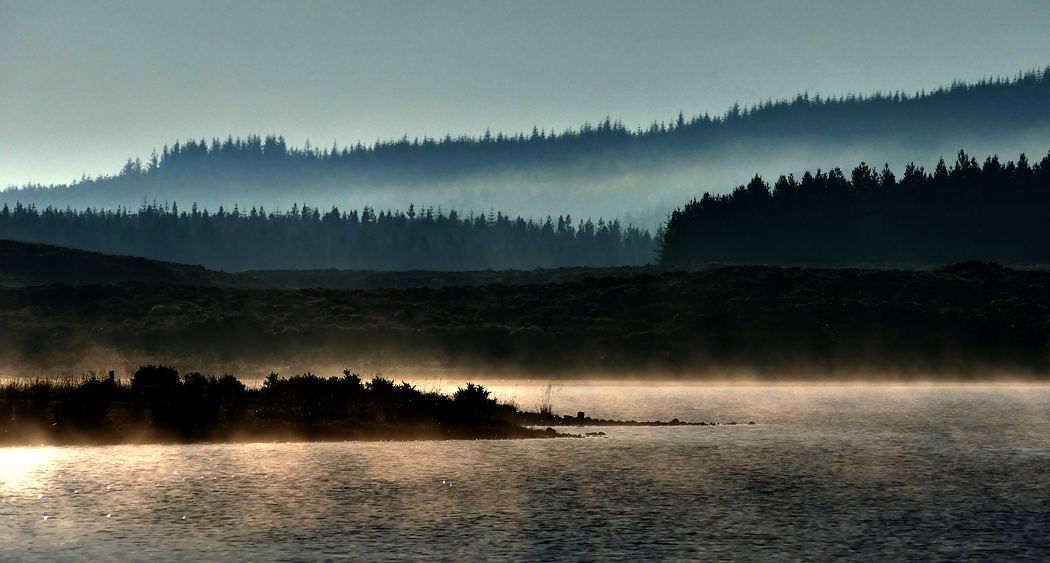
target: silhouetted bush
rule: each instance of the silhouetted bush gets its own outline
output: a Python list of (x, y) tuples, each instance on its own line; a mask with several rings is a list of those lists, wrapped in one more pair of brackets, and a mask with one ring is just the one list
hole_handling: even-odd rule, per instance
[(397, 383), (377, 375), (363, 386), (359, 377), (346, 371), (343, 378), (322, 378), (309, 373), (285, 379), (274, 373), (267, 377), (260, 391), (252, 399), (268, 417), (313, 421), (347, 419), (396, 424), (439, 423), (462, 424), (477, 424), (490, 420), (498, 405), (483, 387), (471, 383), (464, 389), (459, 389), (453, 397), (433, 392), (424, 393), (406, 382)]
[(76, 386), (72, 387), (61, 402), (56, 417), (60, 425), (84, 429), (97, 429), (103, 426), (109, 402), (115, 398), (116, 384), (111, 381), (105, 381), (93, 378)]
[(177, 369), (164, 366), (150, 365), (139, 367), (133, 375), (131, 381), (132, 391), (138, 393), (148, 400), (159, 400), (176, 392), (181, 384)]
[(312, 374), (296, 375), (287, 379), (280, 378), (277, 373), (271, 373), (265, 380), (261, 391), (263, 404), (268, 417), (287, 417), (303, 420), (334, 419), (360, 415), (362, 400), (364, 389), (358, 376), (345, 371), (343, 378), (330, 377), (326, 379)]
[(458, 388), (453, 396), (453, 400), (457, 416), (461, 418), (461, 422), (474, 423), (491, 419), (496, 402), (490, 399), (490, 393), (481, 386), (470, 383), (464, 388)]
[(219, 378), (194, 372), (183, 376), (179, 397), (180, 409), (177, 421), (181, 431), (188, 434), (198, 433), (215, 426), (236, 424), (243, 421), (246, 407), (246, 390), (245, 385), (228, 373)]
[(184, 420), (182, 386), (177, 370), (163, 366), (155, 366), (151, 364), (139, 368), (133, 375), (131, 382), (132, 392), (138, 395), (143, 405), (147, 406), (152, 421), (162, 426), (171, 427), (177, 427)]

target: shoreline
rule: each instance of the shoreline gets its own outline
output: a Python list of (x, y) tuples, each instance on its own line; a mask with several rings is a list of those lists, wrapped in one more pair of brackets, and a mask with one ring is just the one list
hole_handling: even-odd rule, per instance
[(382, 425), (368, 424), (338, 428), (323, 428), (303, 423), (277, 425), (267, 428), (262, 425), (229, 429), (195, 437), (181, 437), (170, 431), (152, 429), (144, 431), (132, 427), (102, 430), (97, 432), (75, 428), (49, 429), (33, 426), (9, 428), (0, 433), (0, 448), (49, 446), (54, 447), (74, 446), (219, 444), (282, 442), (286, 443), (337, 442), (471, 441), (601, 437), (605, 432), (569, 433), (559, 429), (593, 427), (683, 427), (754, 426), (756, 422), (685, 422), (674, 419), (670, 421), (645, 421), (594, 419), (590, 418), (550, 417), (536, 413), (523, 413), (513, 421), (504, 421), (476, 427), (429, 425)]
[(451, 393), (424, 391), (403, 381), (399, 385), (378, 375), (367, 382), (345, 369), (342, 377), (323, 378), (310, 373), (284, 378), (273, 372), (260, 387), (250, 389), (232, 375), (214, 376), (195, 373), (181, 374), (172, 367), (148, 365), (140, 367), (129, 382), (117, 380), (111, 370), (108, 378), (9, 382), (0, 386), (0, 445), (152, 443), (164, 442), (185, 443), (209, 442), (349, 440), (460, 440), (580, 437), (554, 429), (568, 426), (687, 425), (676, 418), (668, 422), (617, 421), (589, 418), (581, 411), (574, 417), (553, 415), (548, 405), (533, 413), (493, 398), (491, 391), (471, 382)]
[(75, 446), (148, 445), (152, 444), (181, 445), (213, 443), (258, 443), (275, 442), (296, 443), (319, 442), (348, 442), (429, 441), (567, 438), (575, 435), (510, 425), (499, 425), (474, 429), (460, 428), (445, 428), (423, 425), (402, 425), (382, 428), (361, 427), (325, 430), (309, 429), (269, 428), (233, 429), (224, 433), (214, 433), (197, 437), (181, 437), (166, 431), (152, 432), (134, 428), (95, 432), (73, 429), (50, 431), (35, 427), (13, 432), (7, 430), (0, 434), (0, 448), (47, 446)]

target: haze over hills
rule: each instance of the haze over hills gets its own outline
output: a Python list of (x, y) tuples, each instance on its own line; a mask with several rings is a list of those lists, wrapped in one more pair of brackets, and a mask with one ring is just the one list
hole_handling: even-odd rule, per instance
[(0, 0), (0, 561), (201, 561), (379, 559), (474, 561), (795, 561), (1050, 560), (1050, 142), (1050, 2), (1046, 0), (791, 0), (416, 0), (179, 0)]
[[(138, 211), (38, 209), (32, 206), (0, 207), (0, 237), (207, 266), (228, 271), (285, 270), (285, 274), (266, 275), (330, 287), (402, 287), (407, 279), (427, 287), (454, 285), (460, 280), (497, 284), (521, 278), (520, 274), (479, 274), (479, 270), (544, 270), (536, 276), (550, 281), (576, 279), (560, 271), (565, 268), (617, 275), (625, 267), (639, 268), (658, 260), (660, 271), (702, 267), (712, 263), (896, 267), (915, 268), (974, 259), (1025, 267), (1049, 265), (1050, 154), (1032, 162), (1023, 153), (1014, 162), (987, 155), (982, 161), (961, 151), (950, 166), (941, 159), (931, 172), (912, 164), (895, 172), (886, 165), (880, 170), (862, 162), (847, 175), (841, 168), (780, 175), (772, 185), (758, 175), (724, 196), (707, 193), (675, 210), (656, 236), (615, 221), (578, 221), (563, 215), (540, 222), (493, 213), (463, 217), (455, 211), (410, 208), (407, 212), (319, 210), (305, 205), (280, 214), (255, 208), (210, 214), (193, 206), (188, 213), (173, 206), (143, 205)], [(464, 277), (422, 272), (469, 271)], [(404, 277), (383, 272), (418, 272)]]
[(132, 159), (112, 176), (85, 178), (67, 185), (28, 185), (1, 193), (2, 202), (60, 207), (139, 207), (146, 202), (177, 202), (186, 211), (194, 202), (203, 209), (263, 206), (275, 211), (305, 202), (312, 207), (406, 209), (411, 202), (487, 213), (490, 207), (537, 219), (567, 214), (582, 218), (621, 218), (621, 222), (654, 230), (670, 210), (702, 192), (724, 193), (756, 173), (768, 176), (863, 161), (901, 168), (909, 161), (932, 168), (939, 157), (949, 158), (961, 149), (973, 154), (1045, 153), (1050, 134), (1050, 68), (1009, 78), (955, 84), (930, 92), (822, 97), (803, 93), (794, 98), (733, 107), (719, 115), (680, 116), (634, 129), (610, 118), (561, 133), (538, 130), (510, 133), (487, 133), (480, 137), (404, 138), (367, 145), (292, 148), (278, 135), (185, 140)]

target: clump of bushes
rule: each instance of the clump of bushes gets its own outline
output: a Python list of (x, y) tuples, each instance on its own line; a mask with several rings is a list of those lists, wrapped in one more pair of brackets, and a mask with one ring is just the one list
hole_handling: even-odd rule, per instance
[(130, 385), (118, 381), (92, 377), (81, 379), (48, 380), (44, 379), (10, 381), (0, 385), (0, 430), (5, 431), (14, 427), (44, 427), (61, 429), (72, 427), (90, 430), (102, 427), (112, 403), (130, 401), (132, 397)]
[(399, 385), (378, 375), (366, 383), (347, 369), (341, 377), (324, 378), (310, 373), (284, 378), (272, 372), (258, 389), (249, 389), (232, 375), (212, 376), (195, 372), (181, 375), (172, 367), (148, 365), (139, 368), (128, 382), (94, 377), (78, 380), (16, 380), (0, 385), (0, 432), (36, 427), (59, 433), (66, 432), (87, 433), (138, 425), (189, 439), (219, 435), (250, 424), (265, 426), (269, 423), (314, 424), (387, 424), (486, 425), (508, 418), (518, 411), (512, 406), (499, 404), (482, 386), (469, 383), (451, 395), (422, 391), (403, 381)]
[(437, 423), (442, 424), (482, 424), (492, 421), (499, 410), (516, 411), (513, 407), (498, 404), (482, 386), (469, 383), (451, 396), (435, 392), (424, 392), (403, 381), (399, 384), (378, 375), (366, 383), (357, 375), (345, 370), (342, 377), (323, 378), (309, 373), (285, 379), (274, 373), (267, 377), (257, 397), (253, 395), (252, 404), (259, 406), (259, 413), (266, 417), (313, 421), (348, 419), (393, 424)]
[(195, 435), (217, 427), (224, 428), (243, 422), (247, 411), (247, 391), (245, 385), (231, 375), (225, 374), (220, 377), (206, 376), (196, 372), (179, 376), (178, 371), (170, 367), (147, 365), (139, 368), (132, 377), (130, 385), (133, 398), (148, 410), (149, 422), (166, 428), (175, 429), (185, 435)]

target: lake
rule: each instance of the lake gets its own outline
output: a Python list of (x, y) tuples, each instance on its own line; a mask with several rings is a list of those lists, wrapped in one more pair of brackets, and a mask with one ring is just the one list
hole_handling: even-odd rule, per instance
[[(604, 430), (606, 438), (498, 441), (338, 443), (271, 443), (82, 447), (0, 448), (0, 560), (255, 561), (610, 561), (764, 560), (768, 561), (889, 560), (1044, 560), (1050, 557), (1050, 386), (756, 386), (564, 383), (555, 387), (555, 412), (605, 418), (757, 423), (752, 426), (573, 428), (573, 432)], [(531, 409), (539, 402), (539, 382), (481, 381), (503, 397)]]

